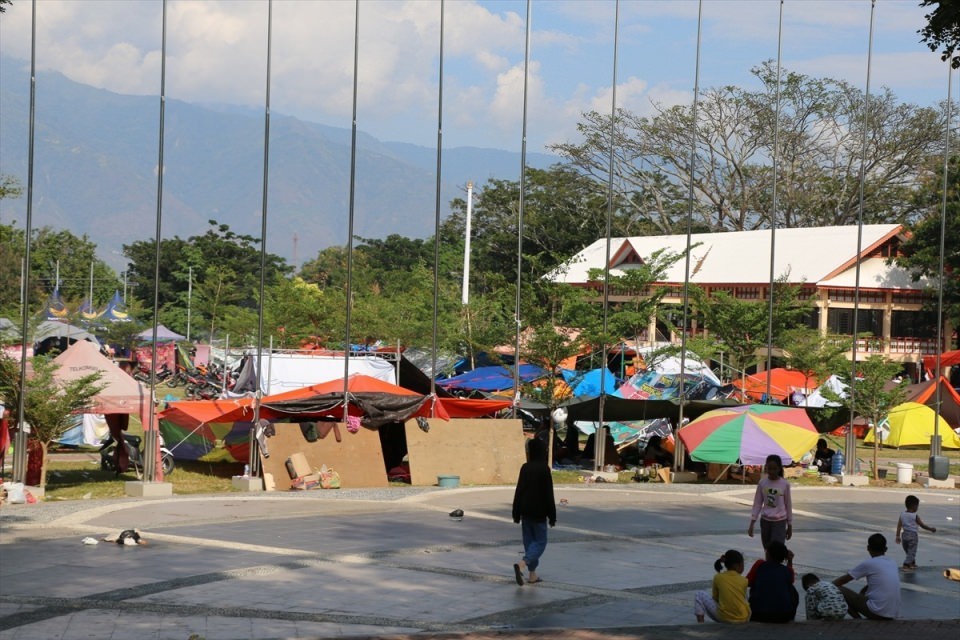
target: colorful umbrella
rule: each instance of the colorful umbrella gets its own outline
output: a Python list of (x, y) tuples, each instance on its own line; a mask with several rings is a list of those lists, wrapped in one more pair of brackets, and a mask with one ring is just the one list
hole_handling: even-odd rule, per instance
[(813, 448), (819, 436), (803, 408), (796, 408), (755, 404), (729, 407), (708, 411), (679, 430), (679, 436), (693, 460), (708, 463), (759, 465), (764, 463), (767, 456), (771, 454), (779, 455), (785, 465), (800, 457)]

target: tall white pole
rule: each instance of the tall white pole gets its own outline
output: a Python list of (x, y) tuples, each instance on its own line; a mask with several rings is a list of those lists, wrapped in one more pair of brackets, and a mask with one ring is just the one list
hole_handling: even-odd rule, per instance
[(190, 342), (191, 320), (192, 287), (192, 266), (188, 266), (188, 297), (187, 320), (187, 326), (186, 339), (188, 343)]
[(470, 265), (471, 241), (472, 200), (473, 183), (470, 180), (467, 184), (467, 204), (466, 213), (465, 236), (464, 261), (462, 289), (462, 304), (467, 305), (469, 301), (469, 287)]
[(91, 315), (94, 311), (94, 302), (93, 298), (94, 282), (94, 268), (95, 262), (91, 260), (90, 275), (90, 282), (89, 295), (90, 311)]

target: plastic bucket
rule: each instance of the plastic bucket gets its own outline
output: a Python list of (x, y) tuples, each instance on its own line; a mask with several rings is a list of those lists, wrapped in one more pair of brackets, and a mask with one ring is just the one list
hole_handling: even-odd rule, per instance
[(460, 475), (438, 475), (437, 478), (438, 482), (438, 486), (442, 488), (454, 488), (459, 486), (460, 482)]
[(913, 481), (913, 465), (906, 463), (896, 463), (897, 473), (897, 483), (904, 484), (911, 484)]

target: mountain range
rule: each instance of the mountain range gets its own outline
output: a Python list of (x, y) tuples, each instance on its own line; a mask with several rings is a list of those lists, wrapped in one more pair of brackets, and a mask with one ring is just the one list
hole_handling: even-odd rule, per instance
[[(46, 71), (36, 73), (32, 226), (69, 230), (98, 244), (98, 256), (116, 269), (122, 267), (121, 245), (155, 238), (157, 226), (160, 119), (160, 96), (122, 95), (72, 81), (58, 72)], [(228, 105), (199, 105), (166, 98), (163, 122), (163, 183), (160, 226), (162, 239), (205, 234), (209, 219), (230, 225), (232, 231), (260, 238), (263, 225), (264, 113)], [(297, 266), (325, 247), (348, 244), (352, 130), (315, 123), (271, 112), (270, 125), (266, 248)], [(436, 148), (380, 140), (357, 131), (353, 234), (365, 238), (383, 238), (393, 233), (419, 239), (433, 235), (436, 215)], [(0, 200), (0, 223), (25, 225), (29, 135), (30, 63), (0, 56), (0, 174), (15, 177), (25, 189), (22, 198)], [(479, 186), (491, 178), (518, 180), (521, 154), (504, 150), (463, 147), (442, 149), (441, 217), (449, 213), (449, 201), (464, 196), (464, 185), (471, 180)], [(549, 154), (527, 152), (527, 166), (546, 168), (560, 159)]]

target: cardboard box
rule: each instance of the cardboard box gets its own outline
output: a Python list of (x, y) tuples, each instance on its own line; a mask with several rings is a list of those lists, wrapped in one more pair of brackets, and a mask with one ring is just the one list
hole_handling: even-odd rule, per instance
[(707, 479), (711, 481), (716, 481), (727, 480), (729, 476), (730, 465), (728, 464), (709, 463), (707, 466)]
[(290, 455), (285, 464), (291, 479), (296, 479), (305, 476), (310, 475), (313, 471), (309, 464), (305, 455), (301, 452), (297, 452)]
[(319, 489), (320, 485), (320, 479), (318, 474), (308, 474), (292, 480), (291, 485), (291, 490), (304, 490)]

